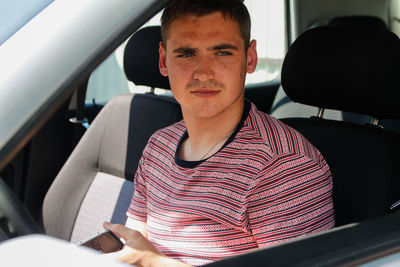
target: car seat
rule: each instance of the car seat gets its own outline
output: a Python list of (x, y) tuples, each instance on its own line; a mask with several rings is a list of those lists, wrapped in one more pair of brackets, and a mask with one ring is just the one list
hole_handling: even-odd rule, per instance
[[(306, 31), (291, 45), (284, 60), (281, 79), (283, 90), (295, 102), (311, 106), (319, 110), (318, 117), (301, 118), (297, 116), (281, 120), (299, 131), (320, 150), (330, 166), (333, 178), (333, 196), (336, 225), (341, 225), (384, 215), (390, 212), (391, 205), (400, 199), (400, 167), (398, 153), (400, 146), (400, 134), (377, 125), (381, 119), (400, 119), (400, 91), (396, 89), (400, 83), (400, 40), (394, 33), (380, 28), (354, 27), (339, 27), (323, 26)], [(370, 117), (375, 124), (361, 124), (323, 118), (323, 109), (331, 109), (360, 114)]]
[[(309, 117), (318, 113), (318, 109), (315, 107), (294, 102), (285, 93), (281, 85), (278, 90), (271, 109), (270, 114), (278, 119), (283, 118), (296, 116), (297, 117)], [(384, 30), (389, 30), (384, 21), (379, 17), (363, 15), (359, 15), (355, 16), (346, 16), (336, 17), (331, 20), (328, 25), (334, 27), (343, 27), (366, 28), (378, 28)], [(362, 124), (369, 123), (371, 118), (357, 113), (326, 109), (324, 112), (324, 117), (335, 120), (342, 120)], [(400, 131), (400, 121), (387, 119), (380, 121), (380, 124), (387, 128)]]
[[(53, 182), (44, 199), (42, 214), (44, 230), (47, 234), (76, 243), (86, 239), (102, 230), (102, 222), (107, 221), (124, 224), (126, 219), (126, 211), (129, 205), (133, 192), (133, 179), (140, 157), (150, 135), (156, 130), (167, 126), (182, 119), (180, 105), (170, 96), (162, 96), (148, 93), (146, 94), (129, 94), (117, 96), (107, 103), (95, 119), (70, 156)], [(158, 48), (161, 37), (160, 26), (144, 28), (136, 32), (128, 42), (124, 52), (124, 67), (127, 78), (137, 85), (145, 85), (151, 88), (160, 88), (169, 89), (168, 79), (162, 76), (158, 70)]]

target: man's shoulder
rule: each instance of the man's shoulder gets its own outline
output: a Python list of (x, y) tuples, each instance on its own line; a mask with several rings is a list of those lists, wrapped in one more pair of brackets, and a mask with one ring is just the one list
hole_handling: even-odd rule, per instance
[(282, 138), (287, 138), (287, 133), (298, 135), (302, 135), (294, 129), (284, 123), (278, 119), (262, 111), (258, 110), (256, 106), (253, 103), (252, 105), (247, 119), (248, 127), (258, 133), (264, 139), (269, 139), (274, 138), (268, 141), (278, 141)]
[(168, 133), (172, 131), (172, 132), (183, 133), (186, 131), (186, 127), (184, 122), (185, 121), (181, 120), (163, 128), (157, 130), (154, 134), (161, 135)]
[(257, 109), (253, 103), (248, 119), (249, 126), (257, 132), (262, 140), (270, 147), (272, 153), (276, 155), (281, 154), (304, 153), (311, 147), (313, 146), (301, 133), (277, 119)]
[(182, 137), (186, 130), (186, 127), (183, 120), (173, 123), (173, 124), (157, 130), (153, 133), (149, 139), (149, 143), (153, 142), (155, 140), (166, 139), (170, 140), (175, 143), (175, 142), (179, 141), (181, 137)]
[(278, 127), (288, 127), (289, 131), (296, 131), (278, 119), (270, 115), (265, 112), (258, 109), (255, 105), (256, 104), (251, 103), (251, 108), (249, 114), (249, 119), (253, 120), (261, 120), (263, 123), (263, 125), (269, 125), (269, 127), (273, 126)]

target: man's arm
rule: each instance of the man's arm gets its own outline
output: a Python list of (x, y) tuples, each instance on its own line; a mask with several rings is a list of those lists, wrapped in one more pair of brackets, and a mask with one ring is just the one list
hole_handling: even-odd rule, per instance
[(136, 220), (129, 217), (128, 218), (125, 225), (128, 228), (139, 231), (144, 237), (148, 238), (146, 227), (146, 223), (142, 221)]
[[(130, 264), (138, 266), (147, 266), (156, 267), (161, 266), (184, 267), (189, 266), (174, 259), (167, 257), (158, 251), (148, 239), (138, 230), (134, 230), (126, 227), (126, 226), (118, 224), (113, 224), (106, 222), (103, 225), (104, 228), (110, 230), (119, 237), (125, 240), (125, 245), (124, 249), (118, 252), (113, 253), (112, 257), (120, 261)], [(131, 224), (135, 227), (141, 227), (145, 226), (145, 223), (139, 221), (139, 224), (135, 219), (128, 223)]]
[(309, 157), (295, 154), (287, 154), (272, 159), (267, 167), (261, 172), (258, 180), (249, 197), (247, 210), (252, 233), (259, 247), (264, 247), (274, 245), (291, 239), (329, 229), (334, 226), (334, 220), (332, 196), (332, 178), (328, 166), (326, 164), (321, 164)]

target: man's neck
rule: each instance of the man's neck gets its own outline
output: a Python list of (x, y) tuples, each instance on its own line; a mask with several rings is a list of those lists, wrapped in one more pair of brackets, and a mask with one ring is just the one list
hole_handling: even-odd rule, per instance
[(242, 117), (244, 106), (244, 100), (241, 104), (230, 110), (226, 110), (217, 116), (205, 119), (196, 118), (186, 113), (183, 109), (183, 116), (189, 137), (182, 144), (180, 156), (183, 160), (196, 161), (204, 159), (216, 153), (224, 144), (229, 138), (236, 128)]

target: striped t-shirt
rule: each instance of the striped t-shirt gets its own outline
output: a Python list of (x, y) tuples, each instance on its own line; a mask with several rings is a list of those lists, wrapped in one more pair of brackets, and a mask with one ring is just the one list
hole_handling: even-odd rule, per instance
[(256, 109), (254, 105), (246, 102), (242, 118), (235, 132), (217, 153), (203, 161), (191, 162), (181, 160), (177, 155), (178, 148), (187, 134), (184, 122), (178, 122), (153, 134), (144, 150), (135, 178), (135, 187), (132, 202), (127, 214), (131, 218), (146, 222), (149, 240), (165, 255), (192, 265), (200, 265), (257, 248), (271, 246), (287, 240), (328, 229), (334, 227), (334, 216), (332, 198), (332, 180), (328, 165), (318, 150), (307, 141), (301, 134), (279, 121)]

